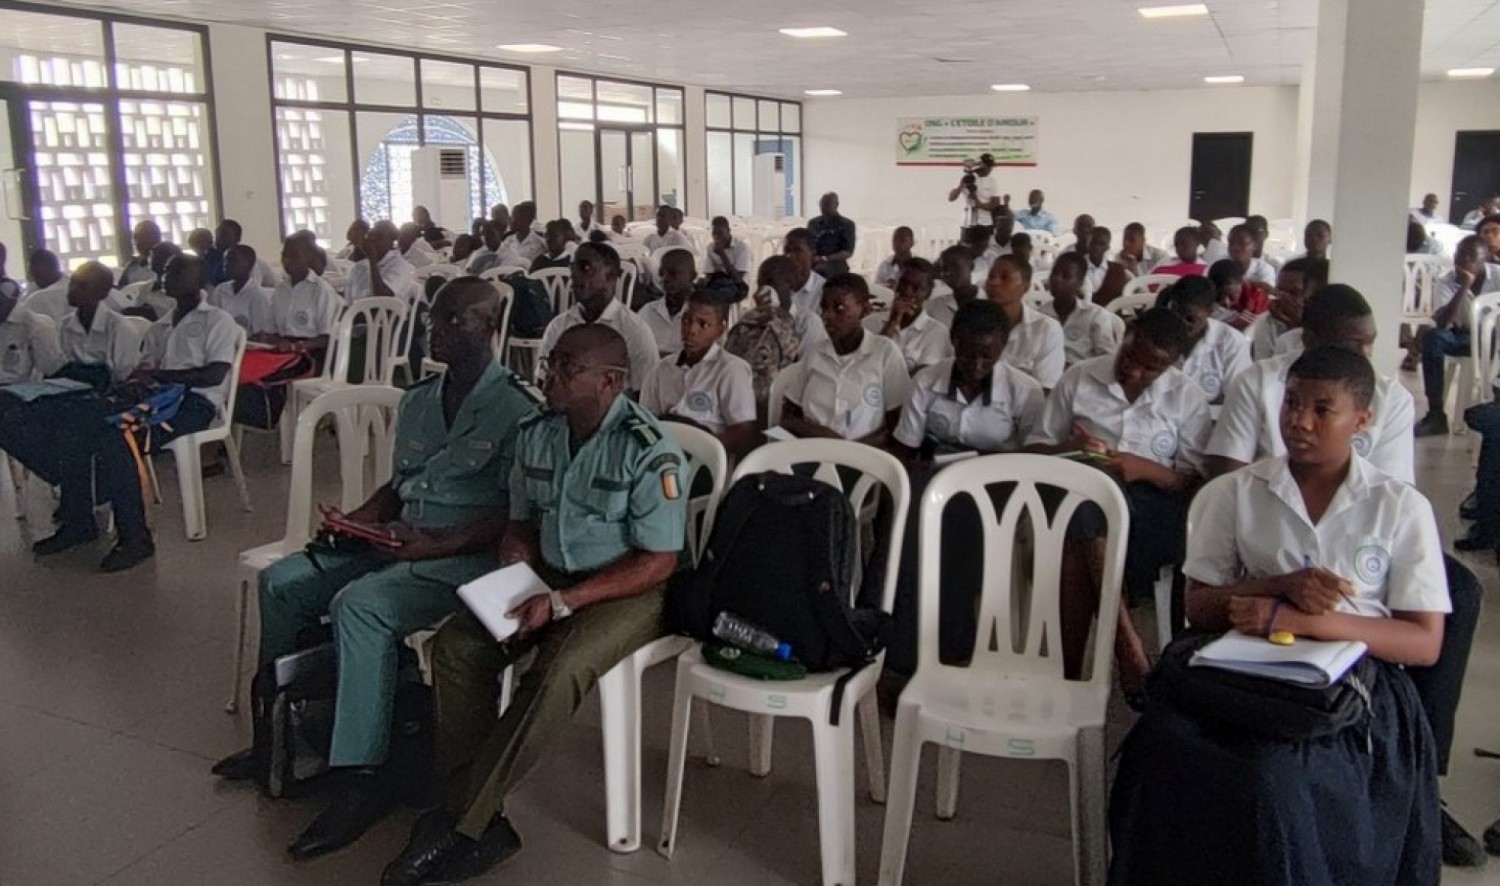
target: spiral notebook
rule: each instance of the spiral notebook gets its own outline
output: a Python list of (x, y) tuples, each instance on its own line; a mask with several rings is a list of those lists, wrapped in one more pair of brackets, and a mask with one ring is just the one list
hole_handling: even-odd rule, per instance
[(1264, 639), (1232, 631), (1197, 651), (1189, 662), (1191, 666), (1211, 667), (1236, 673), (1272, 679), (1316, 689), (1326, 688), (1338, 682), (1368, 650), (1366, 644), (1358, 641), (1318, 641), (1299, 638), (1291, 646), (1279, 646)]

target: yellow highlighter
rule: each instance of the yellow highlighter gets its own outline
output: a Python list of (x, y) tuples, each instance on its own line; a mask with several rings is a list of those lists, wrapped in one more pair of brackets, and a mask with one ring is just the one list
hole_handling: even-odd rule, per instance
[(1294, 634), (1288, 631), (1273, 631), (1267, 638), (1270, 643), (1280, 646), (1291, 646), (1296, 642), (1296, 638)]

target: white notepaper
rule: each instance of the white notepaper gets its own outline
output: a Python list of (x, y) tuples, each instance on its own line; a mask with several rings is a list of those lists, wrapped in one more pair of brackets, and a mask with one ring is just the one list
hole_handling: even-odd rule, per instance
[(767, 439), (771, 441), (789, 441), (798, 439), (794, 434), (779, 425), (767, 429), (764, 433)]
[(458, 589), (458, 595), (497, 641), (505, 641), (519, 629), (519, 623), (508, 614), (528, 599), (550, 593), (550, 588), (529, 565), (523, 562), (504, 567), (473, 580)]
[(1292, 646), (1278, 646), (1265, 639), (1232, 631), (1206, 645), (1196, 652), (1190, 661), (1191, 666), (1205, 666), (1317, 688), (1324, 688), (1338, 682), (1344, 675), (1367, 651), (1367, 645), (1358, 641), (1316, 641), (1299, 637)]

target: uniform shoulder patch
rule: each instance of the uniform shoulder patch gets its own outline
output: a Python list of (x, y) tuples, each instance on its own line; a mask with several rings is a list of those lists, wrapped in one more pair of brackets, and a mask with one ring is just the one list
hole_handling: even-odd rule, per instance
[(660, 430), (644, 419), (633, 418), (626, 421), (624, 425), (628, 432), (646, 447), (655, 445), (663, 438)]
[(682, 462), (681, 458), (675, 453), (670, 452), (666, 452), (658, 455), (648, 463), (646, 470), (649, 472), (656, 472), (669, 467), (675, 468), (680, 466)]

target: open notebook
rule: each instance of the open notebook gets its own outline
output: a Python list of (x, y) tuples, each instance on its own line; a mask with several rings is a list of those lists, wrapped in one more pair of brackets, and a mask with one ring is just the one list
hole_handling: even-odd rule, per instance
[(549, 587), (527, 563), (516, 563), (489, 573), (459, 587), (458, 595), (497, 641), (505, 641), (518, 630), (519, 623), (508, 614), (528, 598), (549, 593)]
[(1326, 688), (1338, 682), (1345, 674), (1367, 651), (1366, 643), (1356, 641), (1314, 641), (1300, 638), (1291, 646), (1278, 646), (1265, 639), (1232, 631), (1204, 646), (1193, 655), (1189, 665), (1216, 668), (1237, 673), (1273, 679), (1313, 688)]

